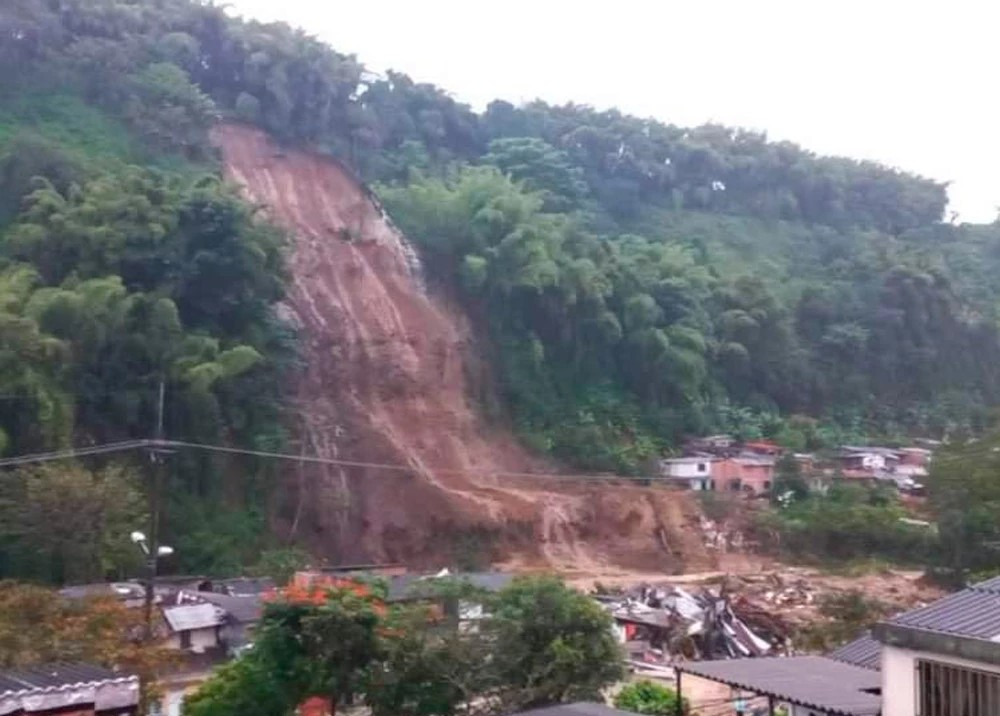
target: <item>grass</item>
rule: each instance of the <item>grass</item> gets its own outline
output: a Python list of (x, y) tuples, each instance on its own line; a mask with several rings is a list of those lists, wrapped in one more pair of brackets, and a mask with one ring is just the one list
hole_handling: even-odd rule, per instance
[(87, 104), (79, 97), (66, 93), (32, 92), (18, 92), (0, 96), (0, 148), (20, 134), (30, 132), (57, 144), (70, 154), (93, 161), (136, 161), (140, 152), (132, 136), (124, 125), (101, 110)]
[(8, 88), (0, 91), (0, 157), (4, 152), (5, 146), (18, 136), (29, 134), (42, 138), (57, 146), (69, 156), (92, 168), (112, 171), (122, 163), (146, 166), (181, 174), (191, 174), (213, 170), (208, 164), (195, 163), (177, 154), (152, 153), (130, 130), (124, 122), (101, 108), (87, 103), (82, 97), (66, 90), (15, 90)]

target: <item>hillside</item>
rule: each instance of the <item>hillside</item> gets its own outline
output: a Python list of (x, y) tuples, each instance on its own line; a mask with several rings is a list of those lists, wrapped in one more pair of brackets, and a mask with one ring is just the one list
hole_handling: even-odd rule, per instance
[(294, 377), (295, 427), (304, 452), (321, 457), (411, 467), (405, 473), (370, 467), (307, 467), (288, 487), (282, 518), (316, 551), (340, 560), (402, 560), (432, 564), (464, 559), (492, 560), (518, 558), (523, 563), (565, 567), (609, 563), (640, 568), (668, 569), (705, 563), (704, 547), (689, 531), (697, 519), (685, 496), (621, 486), (587, 487), (496, 475), (544, 470), (546, 466), (523, 450), (504, 430), (489, 427), (476, 414), (467, 384), (470, 337), (463, 318), (420, 288), (422, 267), (403, 236), (394, 229), (356, 180), (335, 162), (302, 152), (281, 149), (258, 130), (227, 124), (215, 131), (227, 176), (242, 186), (248, 197), (294, 236), (289, 267), (292, 279), (287, 302), (304, 343), (305, 370)]
[[(853, 441), (978, 433), (1000, 401), (999, 227), (945, 225), (945, 185), (871, 162), (821, 156), (762, 134), (718, 126), (687, 128), (582, 106), (493, 102), (482, 114), (399, 72), (371, 78), (359, 62), (289, 27), (244, 21), (197, 0), (11, 0), (0, 7), (0, 402), (0, 444), (8, 455), (149, 435), (157, 421), (158, 385), (166, 385), (165, 430), (174, 439), (409, 467), (410, 471), (292, 467), (253, 455), (224, 459), (183, 452), (173, 458), (164, 530), (178, 548), (178, 570), (238, 572), (270, 549), (301, 543), (331, 558), (445, 559), (517, 557), (531, 563), (615, 561), (662, 567), (705, 558), (688, 531), (694, 508), (678, 496), (626, 487), (556, 489), (532, 480), (486, 477), (494, 473), (568, 469), (639, 475), (686, 434), (717, 432), (770, 437), (797, 451)], [(17, 548), (25, 533), (0, 534), (0, 571), (52, 580), (101, 576), (101, 560), (91, 556), (83, 573), (72, 573), (66, 535), (37, 557)], [(16, 505), (55, 477), (43, 472), (14, 482), (6, 501)], [(81, 495), (100, 492), (103, 472), (79, 476)], [(140, 463), (126, 466), (126, 481), (141, 493)], [(135, 505), (114, 519), (145, 519)]]

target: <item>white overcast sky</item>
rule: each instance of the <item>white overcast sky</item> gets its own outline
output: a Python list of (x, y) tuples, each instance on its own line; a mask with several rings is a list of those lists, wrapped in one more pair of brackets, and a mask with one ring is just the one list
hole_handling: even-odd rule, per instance
[(303, 28), (345, 53), (353, 53), (374, 72), (397, 68), (419, 81), (434, 82), (479, 110), (496, 97), (518, 102), (539, 98), (556, 103), (572, 101), (687, 125), (709, 121), (764, 130), (773, 138), (792, 140), (816, 152), (872, 159), (950, 183), (951, 208), (967, 221), (993, 221), (1000, 203), (1000, 3), (990, 0), (590, 0), (510, 0), (489, 3), (463, 0), (227, 0), (235, 13), (264, 20), (283, 20)]

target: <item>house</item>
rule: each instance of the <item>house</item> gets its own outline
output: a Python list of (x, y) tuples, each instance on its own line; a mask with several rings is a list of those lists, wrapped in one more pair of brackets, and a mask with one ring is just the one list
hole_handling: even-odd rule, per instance
[(778, 457), (782, 455), (785, 450), (772, 441), (762, 440), (760, 441), (752, 441), (741, 444), (741, 452), (763, 456)]
[(1000, 713), (1000, 578), (993, 578), (946, 597), (921, 608), (907, 612), (879, 624), (873, 628), (873, 635), (881, 644), (883, 716), (994, 716)]
[(877, 447), (861, 447), (843, 446), (837, 456), (838, 463), (845, 472), (850, 470), (874, 472), (881, 471), (891, 471), (900, 463), (900, 455), (893, 449)]
[(178, 597), (178, 604), (161, 607), (164, 620), (169, 628), (169, 635), (166, 642), (167, 648), (198, 653), (221, 647), (221, 628), (226, 624), (226, 613), (221, 609), (212, 603), (197, 601), (187, 593), (182, 592)]
[(137, 716), (139, 702), (139, 678), (133, 675), (121, 674), (102, 667), (86, 664), (66, 664), (58, 663), (17, 670), (0, 670), (0, 716), (58, 716)]
[(712, 464), (712, 479), (718, 490), (741, 492), (757, 495), (769, 492), (772, 486), (774, 479), (776, 461), (774, 457), (752, 454), (742, 454), (738, 456), (716, 461)]
[(684, 453), (687, 455), (702, 453), (719, 456), (725, 455), (735, 447), (737, 442), (733, 437), (727, 434), (718, 434), (709, 436), (689, 438), (684, 443)]
[(712, 466), (717, 459), (711, 456), (690, 456), (686, 457), (661, 459), (658, 464), (658, 472), (661, 477), (676, 482), (694, 490), (711, 490), (716, 488), (713, 483)]
[(199, 587), (199, 592), (212, 592), (232, 596), (243, 596), (262, 595), (273, 591), (276, 586), (273, 579), (266, 577), (254, 578), (250, 576), (212, 581)]
[(158, 674), (158, 682), (162, 695), (159, 703), (151, 705), (151, 716), (180, 716), (184, 697), (197, 689), (211, 674), (217, 666), (225, 662), (230, 657), (222, 640), (222, 631), (227, 623), (227, 614), (214, 604), (204, 601), (194, 592), (177, 592), (171, 603), (160, 606), (167, 633), (165, 647), (181, 652), (175, 663), (165, 671)]
[(197, 597), (215, 606), (222, 611), (224, 620), (219, 630), (219, 646), (223, 647), (230, 656), (236, 656), (251, 644), (253, 627), (259, 622), (263, 613), (264, 601), (264, 593), (235, 595), (212, 592), (199, 592)]
[(922, 468), (926, 469), (930, 462), (933, 452), (929, 449), (917, 447), (909, 447), (905, 448), (900, 448), (897, 452), (900, 458), (899, 467), (905, 466)]

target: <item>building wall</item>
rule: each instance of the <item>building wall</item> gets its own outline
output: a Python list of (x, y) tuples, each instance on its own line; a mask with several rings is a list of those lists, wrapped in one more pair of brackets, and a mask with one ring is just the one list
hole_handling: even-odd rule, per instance
[(703, 477), (710, 477), (712, 469), (712, 461), (707, 458), (703, 459), (695, 459), (679, 461), (669, 460), (664, 460), (660, 462), (660, 471), (662, 475), (680, 478)]
[(713, 462), (712, 469), (712, 477), (715, 483), (715, 489), (722, 491), (731, 491), (733, 487), (733, 482), (738, 480), (741, 490), (748, 490), (758, 494), (765, 492), (770, 488), (774, 477), (774, 466), (770, 464), (764, 464), (746, 461), (734, 458)]
[(993, 665), (925, 652), (919, 652), (883, 645), (881, 661), (882, 687), (882, 716), (913, 716), (918, 713), (916, 670), (916, 663), (918, 659), (929, 660), (984, 671), (1000, 673), (1000, 667)]
[(188, 650), (199, 653), (219, 645), (218, 628), (214, 627), (204, 629), (190, 630), (190, 647), (182, 647), (182, 638), (180, 633), (173, 633), (167, 641), (167, 648), (178, 650)]

